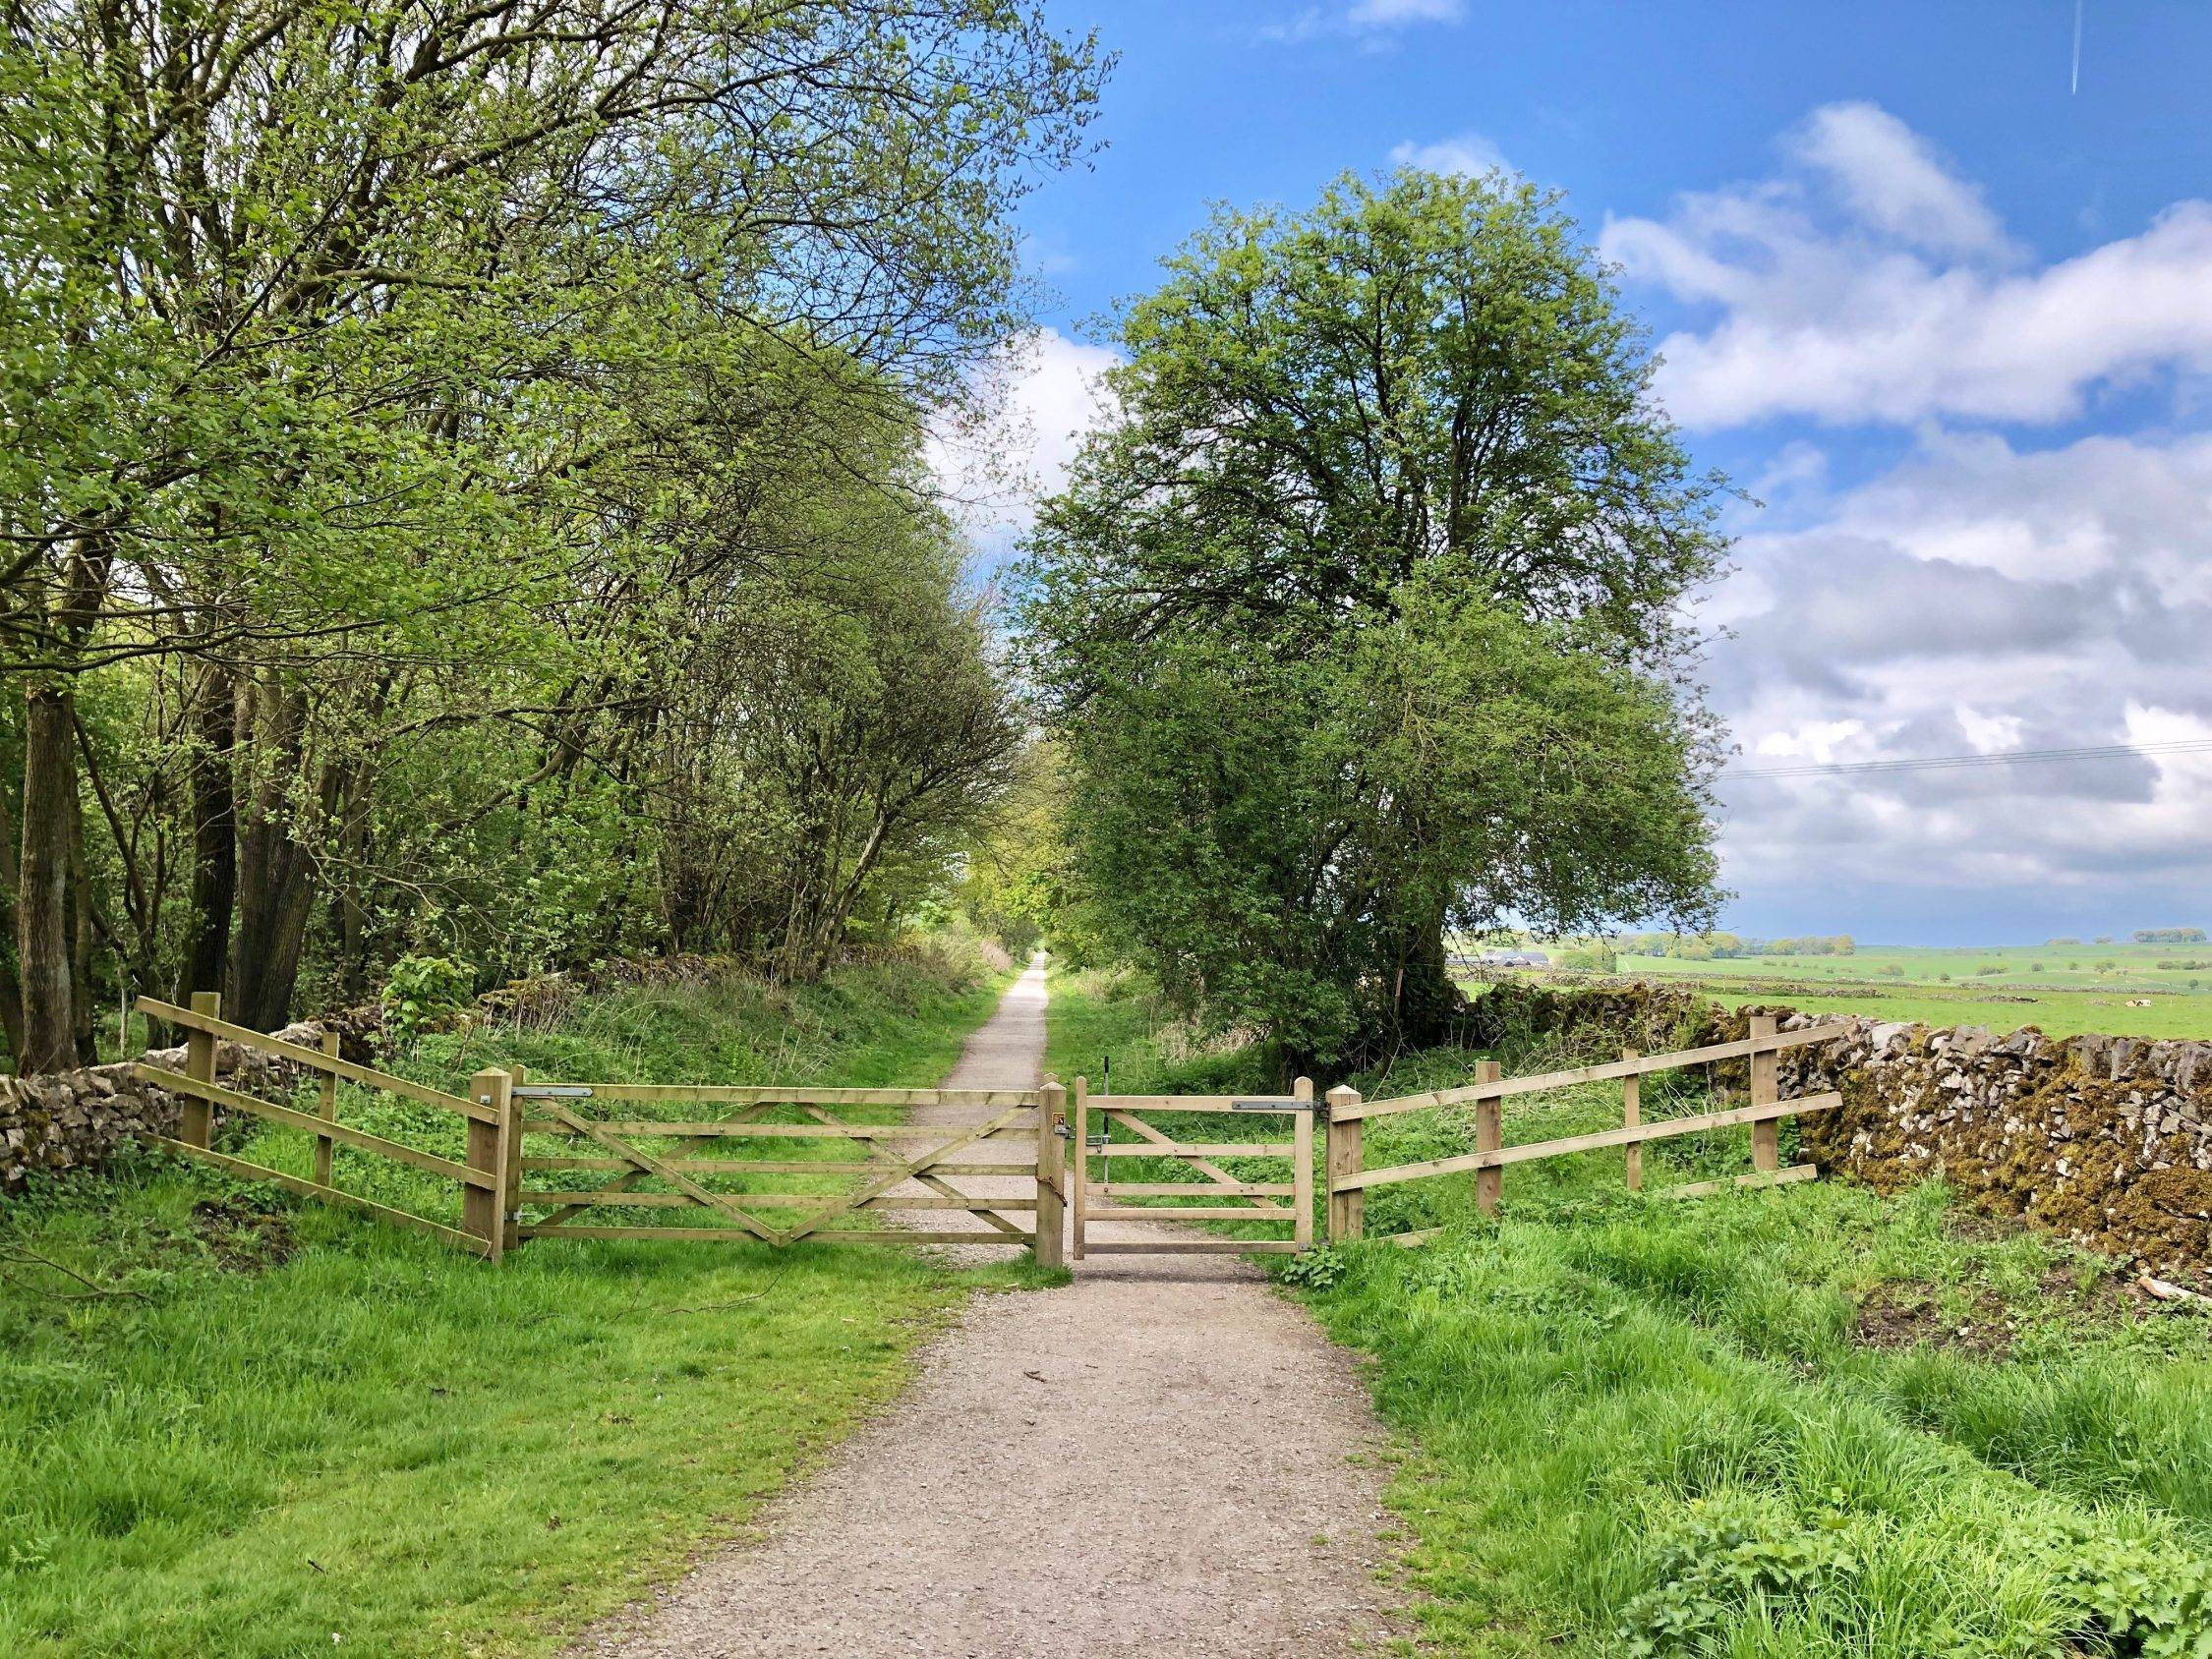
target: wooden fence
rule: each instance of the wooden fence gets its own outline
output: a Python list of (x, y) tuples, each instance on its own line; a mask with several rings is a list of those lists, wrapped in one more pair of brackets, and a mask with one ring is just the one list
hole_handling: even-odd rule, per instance
[[(188, 1032), (184, 1072), (141, 1062), (138, 1074), (179, 1096), (183, 1105), (177, 1136), (150, 1136), (158, 1146), (248, 1178), (270, 1181), (303, 1195), (351, 1207), (496, 1261), (506, 1246), (502, 1198), (513, 1141), (506, 1072), (480, 1071), (465, 1098), (337, 1058), (334, 1033), (320, 1050), (292, 1044), (220, 1018), (220, 994), (197, 993), (189, 1009), (146, 998), (138, 999), (138, 1010)], [(340, 1145), (455, 1181), (462, 1189), (460, 1229), (337, 1187), (333, 1173), (334, 1150)], [(465, 1156), (459, 1161), (338, 1121), (337, 1083), (342, 1080), (451, 1113), (466, 1123)], [(315, 1137), (312, 1176), (277, 1171), (212, 1149), (213, 1113), (218, 1107), (308, 1131)], [(308, 1113), (215, 1083), (217, 1046), (224, 1041), (297, 1066), (320, 1079), (319, 1111)]]
[[(1702, 1182), (1672, 1189), (1671, 1196), (1698, 1196), (1728, 1186), (1774, 1185), (1808, 1178), (1816, 1173), (1811, 1165), (1779, 1167), (1779, 1119), (1837, 1106), (1840, 1097), (1834, 1092), (1785, 1100), (1778, 1097), (1778, 1053), (1788, 1049), (1830, 1042), (1845, 1035), (1849, 1027), (1834, 1023), (1777, 1034), (1773, 1016), (1753, 1016), (1747, 1039), (1656, 1056), (1625, 1052), (1621, 1060), (1527, 1077), (1503, 1079), (1493, 1061), (1483, 1062), (1476, 1081), (1465, 1087), (1368, 1103), (1348, 1087), (1328, 1092), (1327, 1158), (1328, 1235), (1332, 1241), (1359, 1238), (1365, 1231), (1365, 1193), (1377, 1187), (1459, 1173), (1474, 1173), (1477, 1203), (1485, 1214), (1494, 1211), (1501, 1197), (1503, 1169), (1515, 1164), (1616, 1147), (1624, 1149), (1625, 1179), (1632, 1188), (1643, 1186), (1641, 1148), (1651, 1141), (1741, 1125), (1750, 1126), (1753, 1171), (1730, 1181)], [(1622, 1126), (1548, 1141), (1504, 1146), (1501, 1104), (1507, 1098), (1607, 1080), (1623, 1082)], [(1364, 1123), (1368, 1119), (1407, 1113), (1471, 1105), (1475, 1108), (1476, 1151), (1452, 1157), (1369, 1170), (1365, 1167)], [(1656, 1073), (1736, 1058), (1749, 1061), (1749, 1103), (1742, 1107), (1649, 1122), (1641, 1118), (1641, 1078)], [(1395, 1235), (1399, 1242), (1419, 1242), (1436, 1230)]]
[[(1302, 1252), (1313, 1240), (1312, 1085), (1303, 1078), (1291, 1097), (1093, 1096), (1077, 1080), (1072, 1187), (1063, 1152), (1068, 1095), (1057, 1082), (1022, 1091), (529, 1083), (518, 1070), (483, 1069), (462, 1096), (339, 1058), (334, 1036), (313, 1050), (221, 1019), (219, 996), (203, 992), (186, 1008), (142, 997), (138, 1009), (189, 1033), (183, 1072), (141, 1062), (139, 1073), (184, 1101), (177, 1135), (150, 1137), (163, 1148), (314, 1198), (349, 1206), (495, 1261), (524, 1240), (546, 1237), (899, 1243), (985, 1243), (1028, 1248), (1040, 1265), (1060, 1265), (1066, 1203), (1072, 1198), (1076, 1255), (1141, 1250)], [(1779, 1167), (1779, 1120), (1838, 1105), (1836, 1093), (1780, 1099), (1778, 1054), (1844, 1036), (1841, 1023), (1777, 1033), (1772, 1016), (1755, 1016), (1747, 1039), (1508, 1080), (1487, 1060), (1466, 1087), (1368, 1103), (1348, 1087), (1328, 1092), (1325, 1147), (1327, 1230), (1332, 1242), (1364, 1235), (1366, 1192), (1405, 1181), (1471, 1173), (1479, 1208), (1494, 1212), (1510, 1165), (1619, 1147), (1629, 1187), (1643, 1185), (1642, 1147), (1655, 1140), (1748, 1125), (1753, 1169), (1739, 1177), (1672, 1188), (1675, 1197), (1809, 1178), (1812, 1166)], [(1508, 1098), (1610, 1080), (1622, 1083), (1621, 1126), (1541, 1142), (1504, 1145), (1501, 1103)], [(1474, 1152), (1372, 1170), (1365, 1167), (1364, 1123), (1390, 1115), (1473, 1106)], [(376, 1156), (459, 1184), (459, 1227), (340, 1188), (333, 1173), (336, 1147)], [(453, 1114), (465, 1130), (459, 1159), (339, 1121), (341, 1080)], [(1642, 1117), (1641, 1079), (1657, 1073), (1734, 1059), (1748, 1061), (1748, 1105), (1651, 1122)], [(314, 1138), (311, 1175), (272, 1169), (211, 1147), (215, 1108), (301, 1129)], [(215, 1082), (218, 1043), (231, 1043), (295, 1066), (320, 1082), (317, 1112), (275, 1103)], [(1094, 1222), (1281, 1221), (1288, 1238), (1086, 1239)], [(1286, 1116), (1288, 1141), (1178, 1139), (1146, 1120), (1159, 1113)], [(960, 1213), (980, 1219), (980, 1230), (854, 1225), (884, 1212)], [(1115, 1182), (1115, 1160), (1170, 1159), (1196, 1179)], [(1288, 1179), (1255, 1180), (1222, 1167), (1220, 1158), (1287, 1160)], [(643, 1225), (579, 1217), (670, 1210), (705, 1226)], [(975, 1176), (1012, 1184), (1013, 1191), (968, 1192), (955, 1183)], [(721, 1108), (722, 1116), (666, 1116), (669, 1108)], [(940, 1116), (929, 1123), (902, 1116), (916, 1110)], [(643, 1116), (602, 1116), (627, 1106)], [(1415, 1243), (1434, 1230), (1395, 1235)]]

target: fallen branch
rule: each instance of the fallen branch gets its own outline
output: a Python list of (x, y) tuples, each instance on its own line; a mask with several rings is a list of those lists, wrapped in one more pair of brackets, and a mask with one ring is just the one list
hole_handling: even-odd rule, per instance
[(666, 1313), (696, 1313), (725, 1310), (745, 1305), (763, 1299), (770, 1291), (764, 1290), (728, 1301), (690, 1306), (671, 1306), (661, 1310)]
[(27, 1284), (15, 1275), (0, 1271), (0, 1278), (50, 1299), (65, 1300), (126, 1298), (146, 1300), (144, 1293), (134, 1289), (103, 1286), (93, 1279), (46, 1256), (16, 1245), (0, 1252), (0, 1260), (18, 1265), (41, 1267), (62, 1275), (87, 1288), (77, 1291), (60, 1291), (44, 1290)]

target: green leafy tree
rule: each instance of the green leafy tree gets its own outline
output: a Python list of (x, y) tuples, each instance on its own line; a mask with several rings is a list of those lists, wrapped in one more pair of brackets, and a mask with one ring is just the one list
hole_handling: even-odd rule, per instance
[(1599, 266), (1552, 201), (1526, 187), (1405, 171), (1379, 186), (1340, 180), (1308, 214), (1226, 211), (1167, 262), (1168, 282), (1122, 314), (1112, 420), (1086, 442), (1065, 490), (1042, 508), (1026, 573), (1024, 619), (1071, 765), (1071, 848), (1105, 932), (1193, 1008), (1275, 1033), (1303, 1058), (1429, 1041), (1448, 1029), (1458, 998), (1444, 971), (1444, 936), (1517, 921), (1557, 936), (1647, 913), (1705, 922), (1714, 879), (1702, 777), (1713, 760), (1710, 724), (1681, 679), (1689, 639), (1679, 600), (1718, 567), (1717, 480), (1697, 475), (1648, 392), (1650, 363)]
[[(637, 871), (653, 865), (659, 827), (643, 803), (670, 714), (649, 665), (699, 639), (683, 601), (723, 603), (765, 569), (812, 558), (799, 508), (812, 500), (909, 495), (918, 411), (961, 396), (968, 371), (1023, 319), (1012, 208), (1039, 172), (1075, 157), (1104, 66), (1093, 44), (1002, 0), (672, 0), (642, 9), (579, 0), (368, 0), (338, 8), (285, 0), (120, 9), (87, 0), (35, 0), (9, 9), (0, 42), (0, 671), (11, 678), (10, 779), (22, 779), (4, 885), (21, 983), (0, 983), (20, 1062), (57, 1065), (87, 1049), (95, 944), (140, 986), (220, 987), (249, 1023), (280, 1020), (329, 909), (342, 979), (365, 991), (409, 932), (511, 931), (526, 952), (576, 948), (594, 913), (603, 943), (636, 938)], [(500, 827), (522, 817), (522, 844), (562, 862), (541, 908), (493, 907)], [(122, 719), (84, 687), (140, 659), (156, 663)], [(483, 787), (438, 794), (436, 754), (473, 761)]]

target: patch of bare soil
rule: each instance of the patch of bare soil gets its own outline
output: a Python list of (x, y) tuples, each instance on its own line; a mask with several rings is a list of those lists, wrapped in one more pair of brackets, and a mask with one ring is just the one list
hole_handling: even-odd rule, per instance
[(2010, 1349), (2017, 1330), (2001, 1299), (1985, 1288), (1973, 1292), (1964, 1318), (1950, 1316), (1931, 1288), (1910, 1283), (1880, 1286), (1861, 1302), (1856, 1335), (1862, 1345), (1884, 1350), (1901, 1350), (1923, 1345), (1966, 1352), (1981, 1357), (2004, 1357)]
[(245, 1273), (263, 1272), (288, 1260), (298, 1247), (289, 1213), (259, 1194), (240, 1193), (195, 1203), (192, 1213), (193, 1234), (217, 1264), (229, 1271)]

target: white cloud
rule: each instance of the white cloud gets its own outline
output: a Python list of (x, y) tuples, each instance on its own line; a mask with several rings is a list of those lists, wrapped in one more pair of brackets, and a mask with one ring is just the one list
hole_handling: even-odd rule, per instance
[(1464, 0), (1358, 0), (1345, 14), (1347, 23), (1357, 29), (1390, 29), (1413, 23), (1449, 23), (1459, 21), (1464, 15)]
[(2179, 201), (2139, 233), (2037, 268), (2010, 268), (2018, 257), (1976, 188), (1950, 172), (1919, 137), (1874, 106), (1852, 103), (1820, 110), (1788, 143), (1799, 174), (1682, 198), (1665, 219), (1626, 218), (1607, 223), (1601, 248), (1628, 276), (1718, 314), (1709, 325), (1677, 331), (1662, 341), (1659, 392), (1671, 413), (1690, 428), (1724, 428), (1793, 414), (1837, 424), (1953, 419), (2049, 422), (2076, 417), (2097, 390), (2161, 374), (2212, 372), (2212, 201)]
[(1260, 27), (1259, 37), (1278, 42), (1299, 43), (1328, 36), (1352, 35), (1374, 47), (1405, 27), (1424, 24), (1457, 24), (1465, 17), (1465, 0), (1355, 0), (1352, 5), (1310, 6), (1287, 19)]
[(1396, 143), (1389, 152), (1389, 160), (1396, 166), (1409, 166), (1440, 173), (1474, 176), (1495, 171), (1512, 172), (1502, 152), (1494, 143), (1480, 134), (1466, 133), (1426, 143), (1417, 143), (1410, 140)]
[(2008, 254), (2011, 251), (2002, 226), (1978, 187), (1951, 174), (1925, 140), (1892, 115), (1867, 102), (1832, 103), (1815, 111), (1791, 142), (1793, 152), (1830, 176), (1850, 211), (1861, 221), (1907, 244), (1939, 255)]
[[(1745, 752), (1739, 772), (1799, 760), (1828, 763), (2156, 742), (2212, 734), (2212, 665), (2200, 644), (2212, 629), (2212, 435), (2094, 437), (2044, 450), (1940, 431), (1924, 434), (1908, 460), (1872, 482), (1792, 509), (1790, 525), (1747, 534), (1736, 547), (1743, 572), (1720, 587), (1714, 609), (1732, 631), (1710, 658), (1714, 700)], [(1725, 878), (1765, 911), (1800, 901), (1816, 886), (1840, 924), (1888, 904), (1892, 934), (1915, 937), (1912, 906), (1985, 902), (1994, 914), (2052, 916), (2057, 904), (2141, 925), (2160, 920), (2179, 894), (2212, 895), (2212, 754), (1723, 782)]]
[(1045, 327), (1009, 347), (986, 375), (981, 390), (987, 414), (971, 427), (933, 434), (927, 447), (931, 468), (988, 556), (1002, 556), (1033, 523), (1036, 500), (1062, 487), (1084, 435), (1104, 418), (1108, 407), (1101, 375), (1121, 360), (1113, 350), (1074, 340)]

